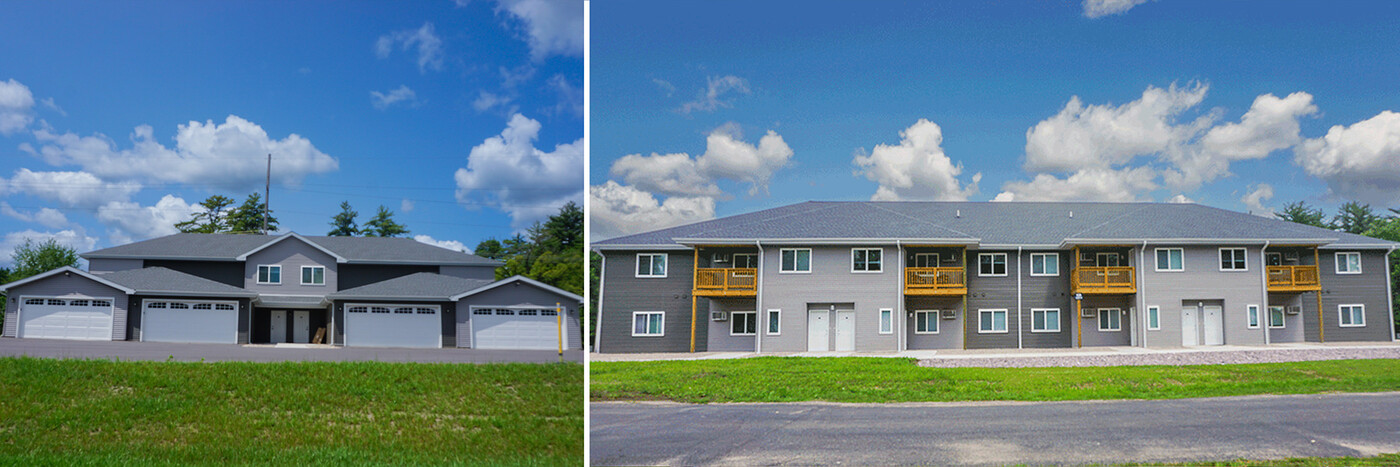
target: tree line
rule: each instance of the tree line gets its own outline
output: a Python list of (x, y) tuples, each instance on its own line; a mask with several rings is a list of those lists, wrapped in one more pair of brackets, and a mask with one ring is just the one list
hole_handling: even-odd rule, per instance
[[(174, 224), (175, 228), (184, 233), (259, 234), (278, 231), (279, 222), (263, 202), (261, 194), (253, 192), (241, 204), (232, 208), (236, 201), (222, 195), (212, 195), (197, 205), (203, 209), (193, 214), (191, 218)], [(394, 212), (380, 204), (374, 217), (361, 225), (357, 223), (358, 214), (346, 200), (340, 204), (341, 212), (333, 215), (329, 224), (333, 227), (326, 235), (336, 236), (395, 237), (410, 234), (410, 229), (394, 220)]]
[[(1400, 209), (1390, 207), (1385, 211), (1377, 211), (1368, 204), (1350, 201), (1339, 206), (1337, 213), (1329, 217), (1323, 210), (1312, 207), (1301, 201), (1286, 204), (1275, 216), (1283, 220), (1342, 232), (1346, 232), (1391, 241), (1400, 242)], [(1393, 306), (1397, 306), (1393, 331), (1400, 332), (1400, 251), (1390, 254), (1389, 265)]]

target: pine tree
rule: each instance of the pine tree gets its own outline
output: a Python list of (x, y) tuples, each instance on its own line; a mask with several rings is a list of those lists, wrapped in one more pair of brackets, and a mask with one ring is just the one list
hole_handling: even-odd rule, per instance
[(205, 210), (194, 214), (191, 219), (174, 225), (178, 230), (185, 233), (220, 233), (229, 231), (227, 217), (229, 213), (227, 208), (233, 204), (235, 200), (219, 195), (214, 195), (199, 204)]
[(333, 236), (356, 236), (360, 231), (355, 220), (359, 213), (354, 211), (348, 201), (343, 201), (340, 205), (342, 211), (334, 216), (330, 224), (334, 228), (326, 235)]
[(380, 205), (374, 218), (366, 222), (362, 231), (363, 236), (388, 237), (393, 237), (410, 233), (406, 227), (394, 221), (392, 217), (394, 213), (382, 205)]
[[(248, 195), (243, 204), (233, 210), (227, 217), (228, 232), (243, 234), (262, 233), (264, 208), (262, 196), (255, 192)], [(267, 214), (267, 232), (274, 232), (278, 230), (278, 221), (269, 210)]]

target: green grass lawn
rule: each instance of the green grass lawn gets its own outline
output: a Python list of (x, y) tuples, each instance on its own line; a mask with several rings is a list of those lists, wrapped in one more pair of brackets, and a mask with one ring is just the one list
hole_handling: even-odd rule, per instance
[(0, 465), (87, 464), (410, 464), (579, 465), (583, 458), (583, 370), (580, 364), (432, 364), (359, 362), (347, 363), (198, 363), (0, 358)]
[(941, 369), (917, 367), (913, 360), (888, 358), (822, 358), (764, 357), (726, 360), (626, 362), (594, 362), (591, 366), (590, 398), (594, 401), (633, 400), (666, 400), (695, 403), (828, 401), (842, 402), (988, 401), (1001, 400), (1035, 401), (1109, 399), (1163, 399), (1266, 394), (1303, 394), (1329, 392), (1371, 392), (1400, 390), (1400, 360), (1387, 359), (1229, 365), (1062, 368), (971, 368)]
[(1214, 462), (1174, 464), (1124, 464), (1132, 466), (1181, 466), (1252, 467), (1308, 467), (1315, 466), (1319, 467), (1342, 466), (1366, 466), (1387, 467), (1400, 465), (1400, 454), (1391, 453), (1370, 457), (1336, 457), (1332, 458), (1320, 457), (1293, 458), (1270, 460), (1238, 460)]

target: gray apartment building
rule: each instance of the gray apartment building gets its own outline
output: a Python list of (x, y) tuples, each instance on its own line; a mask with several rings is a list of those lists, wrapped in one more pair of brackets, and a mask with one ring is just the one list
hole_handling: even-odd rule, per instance
[(603, 256), (596, 352), (756, 351), (763, 352), (888, 351), (925, 349), (1066, 348), (1097, 346), (1167, 347), (1353, 341), (1394, 341), (1388, 257), (1398, 243), (1193, 204), (1125, 203), (873, 202), (808, 202), (596, 242), (592, 248)]

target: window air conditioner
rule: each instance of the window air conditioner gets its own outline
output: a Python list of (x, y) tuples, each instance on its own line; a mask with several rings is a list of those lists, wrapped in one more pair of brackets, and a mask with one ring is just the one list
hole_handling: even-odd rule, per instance
[(1301, 306), (1288, 306), (1286, 309), (1286, 314), (1292, 315), (1296, 315), (1301, 313)]
[(729, 262), (729, 257), (722, 253), (715, 253), (712, 257), (712, 263), (725, 263)]
[(948, 320), (957, 319), (957, 314), (956, 310), (949, 309), (941, 311), (941, 315), (942, 319)]
[(1296, 261), (1299, 259), (1299, 255), (1297, 251), (1287, 251), (1283, 253), (1283, 258), (1288, 261)]
[(711, 319), (718, 322), (727, 321), (728, 313), (724, 311), (715, 311), (711, 313)]
[(1081, 318), (1093, 318), (1097, 317), (1097, 313), (1096, 309), (1088, 308), (1082, 308), (1080, 311)]

